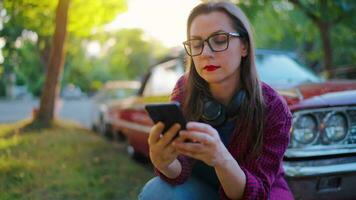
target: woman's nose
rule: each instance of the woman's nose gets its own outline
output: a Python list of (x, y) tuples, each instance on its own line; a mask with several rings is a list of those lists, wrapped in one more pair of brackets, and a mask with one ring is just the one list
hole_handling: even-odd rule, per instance
[(202, 53), (201, 55), (204, 56), (211, 56), (213, 53), (212, 49), (210, 47), (207, 41), (204, 41), (204, 43)]

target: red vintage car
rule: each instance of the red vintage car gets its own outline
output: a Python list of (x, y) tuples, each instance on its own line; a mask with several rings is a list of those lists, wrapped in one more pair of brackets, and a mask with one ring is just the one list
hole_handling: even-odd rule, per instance
[[(256, 63), (261, 79), (277, 90), (286, 100), (293, 115), (293, 127), (290, 132), (291, 136), (290, 144), (284, 158), (284, 167), (288, 183), (296, 199), (356, 199), (356, 193), (353, 188), (356, 183), (356, 81), (325, 81), (314, 74), (299, 64), (286, 53), (259, 49), (256, 53)], [(122, 132), (126, 137), (134, 156), (141, 155), (148, 157), (148, 148), (147, 139), (152, 123), (143, 106), (148, 103), (169, 102), (169, 96), (177, 80), (184, 72), (183, 56), (181, 55), (152, 67), (142, 82), (142, 86), (138, 95), (127, 99), (110, 111), (115, 130)]]

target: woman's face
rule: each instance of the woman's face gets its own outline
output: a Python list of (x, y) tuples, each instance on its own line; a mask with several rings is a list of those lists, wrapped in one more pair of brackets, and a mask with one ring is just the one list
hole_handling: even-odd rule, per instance
[[(193, 60), (196, 70), (201, 77), (211, 85), (214, 84), (227, 83), (235, 85), (238, 80), (239, 69), (242, 57), (247, 55), (247, 51), (241, 40), (237, 37), (230, 37), (228, 48), (224, 51), (214, 52), (208, 46), (207, 42), (204, 42), (204, 47), (201, 55), (193, 56)], [(189, 39), (200, 39), (204, 40), (217, 33), (225, 33), (236, 32), (232, 26), (230, 18), (223, 12), (214, 11), (208, 14), (201, 14), (193, 19), (190, 29)]]

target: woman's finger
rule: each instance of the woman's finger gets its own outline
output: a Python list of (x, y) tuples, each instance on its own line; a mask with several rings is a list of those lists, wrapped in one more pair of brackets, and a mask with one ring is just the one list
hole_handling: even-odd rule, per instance
[(199, 122), (188, 122), (186, 126), (187, 130), (191, 131), (195, 131), (202, 132), (206, 133), (210, 135), (214, 135), (216, 131), (215, 129), (208, 124)]
[(191, 141), (195, 143), (209, 144), (213, 142), (213, 137), (209, 135), (204, 132), (192, 131), (186, 131), (182, 130), (184, 131), (180, 131), (180, 136), (186, 140)]
[(166, 146), (171, 143), (172, 139), (177, 135), (179, 130), (182, 127), (177, 123), (176, 123), (171, 127), (169, 128), (167, 132), (165, 132), (163, 136), (159, 142), (157, 143), (162, 146)]
[(193, 151), (181, 150), (177, 148), (177, 150), (178, 154), (179, 154), (191, 157), (192, 158), (199, 160), (202, 160), (202, 155), (204, 154), (197, 152)]
[(173, 144), (177, 151), (182, 152), (188, 152), (196, 154), (201, 152), (204, 151), (205, 145), (201, 144), (202, 143), (185, 142), (176, 142)]
[(154, 144), (158, 142), (160, 138), (160, 136), (164, 128), (164, 124), (161, 122), (159, 122), (153, 126), (150, 131), (150, 133), (148, 139), (148, 144), (150, 145)]

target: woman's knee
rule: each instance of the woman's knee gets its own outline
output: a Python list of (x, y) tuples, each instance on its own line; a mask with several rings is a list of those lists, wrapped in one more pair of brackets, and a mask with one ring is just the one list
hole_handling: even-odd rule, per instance
[(218, 192), (213, 189), (202, 182), (192, 177), (185, 182), (184, 184), (178, 185), (173, 186), (158, 177), (155, 177), (145, 184), (139, 195), (139, 200), (154, 200), (158, 199), (171, 200), (184, 200), (188, 199), (192, 200), (209, 199), (218, 199)]
[(170, 185), (159, 177), (154, 177), (145, 184), (140, 193), (138, 199), (141, 200), (145, 200), (162, 199), (163, 196), (161, 195), (164, 195), (164, 199), (172, 199), (173, 186)]

